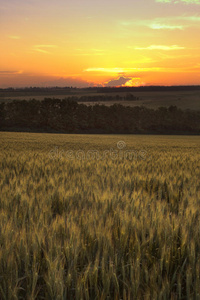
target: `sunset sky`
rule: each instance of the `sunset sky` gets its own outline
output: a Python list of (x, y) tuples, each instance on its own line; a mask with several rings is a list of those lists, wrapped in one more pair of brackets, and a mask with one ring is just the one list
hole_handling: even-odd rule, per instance
[(0, 0), (0, 87), (49, 86), (108, 86), (169, 85), (193, 85), (200, 84), (200, 0), (100, 0), (19, 0)]

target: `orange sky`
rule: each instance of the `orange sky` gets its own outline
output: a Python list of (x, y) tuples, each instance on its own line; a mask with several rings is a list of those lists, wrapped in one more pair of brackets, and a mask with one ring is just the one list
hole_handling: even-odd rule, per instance
[(100, 85), (104, 86), (121, 85), (129, 86), (148, 85), (165, 85), (200, 84), (200, 0), (194, 0), (123, 0), (98, 1), (92, 0), (75, 0), (71, 1), (61, 0), (44, 1), (34, 0), (15, 0), (5, 1), (0, 0), (0, 32), (1, 36), (0, 47), (0, 87), (47, 86), (74, 86), (78, 87)]

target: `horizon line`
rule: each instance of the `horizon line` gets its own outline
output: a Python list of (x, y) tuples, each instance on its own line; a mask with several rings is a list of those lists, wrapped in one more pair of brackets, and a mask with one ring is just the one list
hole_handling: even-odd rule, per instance
[(21, 87), (9, 86), (11, 87), (1, 88), (0, 86), (0, 90), (8, 90), (12, 89), (16, 90), (29, 89), (66, 89), (64, 88), (71, 89), (110, 89), (114, 88), (121, 89), (138, 89), (142, 88), (159, 87), (200, 87), (200, 84), (182, 84), (180, 85), (150, 85), (132, 86), (94, 86), (84, 87), (66, 86), (62, 86), (64, 87), (58, 86), (27, 86)]

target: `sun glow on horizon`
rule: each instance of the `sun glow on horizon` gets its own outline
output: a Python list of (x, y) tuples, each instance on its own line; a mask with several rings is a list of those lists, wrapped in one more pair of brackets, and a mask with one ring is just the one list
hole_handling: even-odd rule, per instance
[(2, 4), (1, 29), (0, 87), (37, 86), (75, 86), (79, 87), (88, 86), (105, 86), (111, 83), (122, 86), (157, 85), (200, 84), (200, 41), (196, 38), (200, 33), (200, 15), (197, 11), (198, 1), (189, 1), (149, 0), (150, 5), (147, 17), (143, 1), (127, 0), (123, 4), (118, 0), (112, 0), (108, 3), (104, 0), (98, 3), (91, 0), (81, 2), (77, 0), (67, 3), (63, 0), (49, 3), (45, 0), (42, 3), (38, 0), (27, 2), (23, 0), (19, 3), (15, 2)]
[(145, 86), (145, 83), (141, 81), (141, 78), (132, 78), (132, 79), (128, 81), (123, 85), (121, 86), (128, 87), (134, 87)]

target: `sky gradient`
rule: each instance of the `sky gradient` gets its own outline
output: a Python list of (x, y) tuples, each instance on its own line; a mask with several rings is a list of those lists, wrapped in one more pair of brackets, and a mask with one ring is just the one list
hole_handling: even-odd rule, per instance
[(51, 86), (75, 86), (79, 87), (92, 86), (129, 86), (152, 85), (195, 85), (200, 84), (200, 0), (114, 0), (83, 0), (45, 0), (41, 1), (37, 0), (0, 0), (0, 87)]

